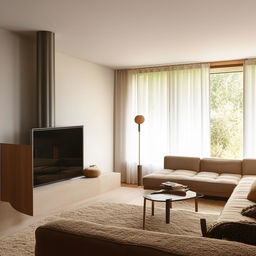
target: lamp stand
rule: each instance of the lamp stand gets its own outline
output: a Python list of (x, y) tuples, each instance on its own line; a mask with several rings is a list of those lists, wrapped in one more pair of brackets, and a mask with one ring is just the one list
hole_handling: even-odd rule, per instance
[(142, 186), (142, 165), (137, 165), (137, 172), (138, 186)]
[(139, 161), (137, 167), (137, 180), (138, 186), (142, 186), (142, 165), (140, 163), (140, 124), (138, 124), (138, 136), (139, 134), (138, 139), (139, 148), (138, 153), (138, 159)]

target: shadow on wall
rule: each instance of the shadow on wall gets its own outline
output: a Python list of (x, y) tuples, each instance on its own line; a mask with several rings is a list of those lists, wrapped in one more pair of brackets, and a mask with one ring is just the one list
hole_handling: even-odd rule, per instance
[(19, 85), (19, 112), (20, 116), (19, 123), (19, 128), (20, 132), (18, 136), (19, 136), (19, 142), (22, 144), (26, 144), (30, 143), (30, 129), (37, 126), (37, 96), (36, 73), (36, 41), (35, 36), (21, 36), (19, 42), (19, 49), (20, 47), (19, 56), (19, 72), (20, 70), (19, 78), (20, 76)]
[(0, 128), (0, 143), (29, 143), (29, 130), (36, 125), (36, 111), (37, 107), (36, 86), (36, 67), (35, 63), (36, 61), (35, 38), (30, 35), (22, 35), (5, 30), (0, 28), (0, 77), (0, 121), (1, 119)]

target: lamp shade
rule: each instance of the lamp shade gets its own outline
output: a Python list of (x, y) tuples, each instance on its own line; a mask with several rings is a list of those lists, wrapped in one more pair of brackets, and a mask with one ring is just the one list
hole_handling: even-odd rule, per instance
[(143, 115), (142, 115), (137, 115), (134, 120), (136, 122), (134, 123), (141, 124), (145, 121), (145, 119)]

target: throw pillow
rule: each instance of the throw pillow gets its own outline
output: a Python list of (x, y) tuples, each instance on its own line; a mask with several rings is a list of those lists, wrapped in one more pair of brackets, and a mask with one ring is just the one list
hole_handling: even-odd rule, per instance
[(245, 208), (241, 211), (241, 214), (245, 216), (255, 218), (256, 220), (256, 205), (252, 205), (250, 206), (249, 206)]
[(256, 223), (252, 222), (248, 222), (242, 221), (244, 222), (220, 222), (215, 224), (210, 227), (206, 233), (206, 237), (218, 239), (222, 239), (240, 242), (252, 245), (256, 245)]
[(256, 202), (256, 179), (251, 186), (251, 188), (247, 196), (247, 199), (251, 201)]

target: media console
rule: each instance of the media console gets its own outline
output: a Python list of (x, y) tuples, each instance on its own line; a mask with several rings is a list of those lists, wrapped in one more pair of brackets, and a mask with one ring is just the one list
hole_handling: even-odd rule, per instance
[(111, 190), (120, 187), (120, 173), (112, 172), (107, 172), (96, 178), (76, 178), (33, 188), (32, 151), (32, 145), (0, 144), (0, 200), (10, 203), (14, 209), (27, 215), (34, 216), (51, 213), (56, 209), (64, 208), (83, 201)]

